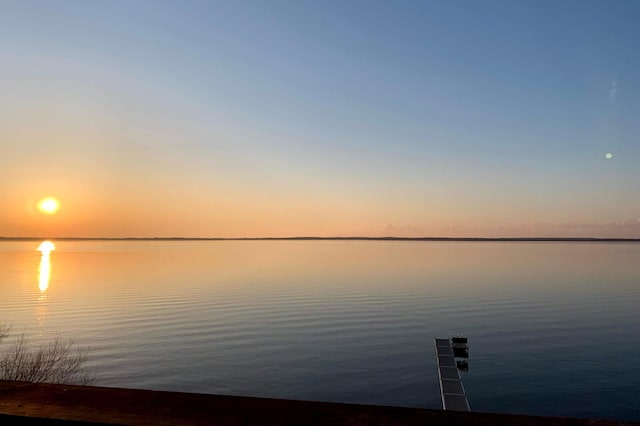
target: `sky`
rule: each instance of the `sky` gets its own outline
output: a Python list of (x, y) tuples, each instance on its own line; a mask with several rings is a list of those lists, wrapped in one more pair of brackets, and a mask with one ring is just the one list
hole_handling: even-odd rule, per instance
[[(129, 237), (441, 236), (452, 237), (640, 237), (640, 1), (512, 1), (221, 1), (46, 1), (0, 0), (0, 236)], [(41, 214), (35, 206), (46, 195), (60, 200), (60, 210), (54, 215)]]

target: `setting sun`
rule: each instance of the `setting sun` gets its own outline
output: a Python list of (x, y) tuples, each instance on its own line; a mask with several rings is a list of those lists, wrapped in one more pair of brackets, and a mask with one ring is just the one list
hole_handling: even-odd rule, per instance
[(45, 214), (52, 215), (58, 211), (60, 207), (60, 202), (56, 198), (52, 197), (45, 197), (39, 201), (37, 207), (40, 212)]

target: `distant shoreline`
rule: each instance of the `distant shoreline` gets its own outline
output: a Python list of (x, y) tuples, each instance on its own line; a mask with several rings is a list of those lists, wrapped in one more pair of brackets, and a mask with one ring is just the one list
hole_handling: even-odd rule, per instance
[(62, 241), (309, 241), (388, 241), (430, 241), (486, 242), (640, 242), (640, 238), (606, 238), (584, 237), (567, 238), (561, 237), (502, 237), (498, 238), (480, 237), (311, 237), (239, 237), (229, 238), (209, 237), (55, 237), (50, 236), (46, 237), (0, 237), (0, 241), (39, 241), (47, 239)]

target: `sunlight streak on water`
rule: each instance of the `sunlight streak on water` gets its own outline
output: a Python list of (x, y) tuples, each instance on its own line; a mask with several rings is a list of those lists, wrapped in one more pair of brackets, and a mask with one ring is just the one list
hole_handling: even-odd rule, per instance
[(39, 272), (38, 276), (39, 286), (40, 293), (44, 293), (48, 288), (51, 276), (51, 264), (50, 255), (51, 251), (55, 250), (55, 245), (50, 241), (44, 241), (38, 246), (37, 250), (41, 252), (41, 258), (39, 266)]

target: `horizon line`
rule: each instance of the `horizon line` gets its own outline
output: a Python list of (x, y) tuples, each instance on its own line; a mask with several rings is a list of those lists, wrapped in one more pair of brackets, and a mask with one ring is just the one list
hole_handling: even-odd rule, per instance
[(275, 237), (156, 237), (57, 237), (49, 236), (45, 237), (41, 236), (37, 237), (12, 237), (0, 236), (0, 241), (33, 241), (37, 240), (86, 241), (212, 241), (275, 240), (361, 240), (384, 241), (490, 241), (555, 242), (563, 241), (588, 242), (640, 242), (640, 238), (600, 237), (409, 237), (387, 236), (358, 236), (336, 237), (303, 236)]

